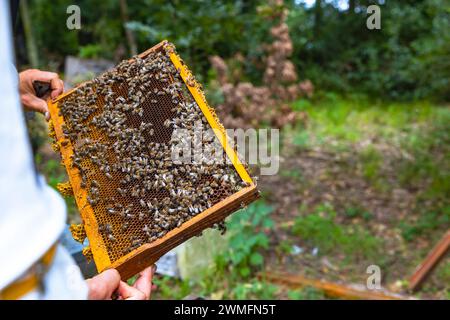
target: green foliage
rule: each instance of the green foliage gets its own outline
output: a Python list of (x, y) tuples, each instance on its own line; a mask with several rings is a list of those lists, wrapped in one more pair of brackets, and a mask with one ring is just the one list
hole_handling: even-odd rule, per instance
[[(288, 128), (288, 134), (293, 136), (293, 142), (301, 147), (316, 146), (325, 146), (330, 149), (343, 147), (371, 139), (375, 136), (380, 139), (398, 139), (402, 137), (409, 138), (414, 131), (419, 139), (422, 131), (417, 129), (421, 126), (431, 126), (439, 137), (438, 143), (447, 139), (446, 131), (448, 127), (450, 113), (447, 108), (433, 105), (426, 101), (417, 101), (413, 103), (393, 102), (384, 102), (377, 100), (371, 100), (367, 95), (355, 94), (345, 96), (329, 92), (318, 92), (311, 101), (300, 109), (308, 114), (307, 128), (300, 127)], [(371, 146), (366, 152), (375, 157), (376, 150), (370, 150)], [(291, 108), (296, 109), (299, 102), (294, 102)], [(433, 136), (430, 136), (429, 141), (435, 141)]]
[(276, 249), (276, 253), (277, 252), (281, 255), (288, 255), (292, 254), (293, 250), (293, 246), (292, 241), (288, 240), (283, 240), (277, 245)]
[(153, 283), (157, 285), (158, 288), (157, 293), (159, 298), (166, 299), (172, 299), (179, 300), (184, 298), (192, 293), (192, 287), (188, 281), (176, 279), (172, 277), (166, 276), (160, 277), (153, 277)]
[[(442, 279), (442, 283), (447, 284), (449, 284), (450, 282), (450, 261), (445, 261), (438, 267), (437, 272), (437, 274), (440, 279)], [(450, 295), (450, 292), (449, 293)]]
[[(41, 169), (43, 174), (47, 177), (47, 183), (51, 186), (56, 189), (56, 185), (67, 180), (67, 176), (59, 161), (54, 159), (50, 159), (44, 163), (43, 164), (42, 169)], [(37, 160), (37, 164), (39, 165), (41, 160), (40, 161), (38, 156)]]
[(319, 251), (325, 254), (336, 250), (340, 250), (347, 255), (353, 255), (356, 257), (373, 258), (377, 255), (382, 244), (382, 240), (373, 236), (360, 225), (346, 225), (338, 223), (336, 220), (337, 212), (328, 204), (323, 204), (316, 207), (314, 211), (307, 215), (296, 218), (292, 231), (293, 234), (299, 237), (311, 245), (319, 247)]
[(263, 201), (259, 200), (243, 210), (232, 215), (227, 222), (228, 246), (228, 250), (216, 256), (215, 267), (207, 271), (202, 279), (195, 284), (200, 288), (202, 295), (216, 297), (217, 295), (222, 298), (229, 299), (248, 299), (252, 298), (265, 299), (273, 299), (278, 287), (262, 281), (258, 280), (254, 277), (254, 271), (261, 270), (264, 264), (263, 251), (269, 247), (269, 241), (268, 232), (273, 229), (274, 224), (270, 216), (273, 209)]
[(448, 1), (444, 0), (406, 1), (379, 1), (381, 12), (381, 30), (367, 30), (366, 25), (367, 14), (366, 9), (369, 4), (374, 4), (374, 0), (356, 1), (356, 11), (342, 11), (331, 1), (323, 2), (320, 12), (316, 8), (308, 9), (295, 2), (291, 2), (291, 9), (288, 22), (294, 44), (294, 58), (297, 65), (303, 70), (303, 74), (323, 89), (334, 90), (341, 92), (363, 91), (373, 96), (397, 99), (414, 99), (426, 97), (443, 100), (450, 98), (450, 66), (448, 57), (450, 53), (449, 29), (450, 25)]
[(81, 58), (97, 58), (101, 55), (102, 49), (103, 48), (99, 45), (95, 44), (88, 44), (90, 45), (81, 46), (79, 49), (79, 51), (78, 56)]
[(280, 174), (281, 177), (284, 177), (289, 178), (297, 182), (302, 182), (304, 178), (303, 179), (303, 174), (301, 170), (297, 169), (285, 170), (287, 169), (282, 169), (279, 174)]
[(361, 152), (360, 157), (361, 157), (361, 161), (363, 165), (363, 174), (367, 179), (372, 180), (376, 178), (379, 174), (380, 166), (381, 168), (382, 157), (378, 151), (374, 148), (370, 146), (369, 146)]
[(99, 1), (83, 0), (77, 1), (76, 5), (80, 6), (81, 14), (81, 30), (69, 30), (66, 26), (66, 21), (69, 16), (66, 12), (67, 7), (74, 4), (71, 0), (30, 0), (30, 6), (31, 22), (33, 26), (33, 31), (40, 53), (40, 57), (44, 65), (56, 62), (61, 65), (66, 55), (76, 55), (79, 53), (85, 54), (81, 47), (93, 48), (98, 47), (95, 57), (113, 58), (115, 51), (120, 44), (125, 45), (125, 37), (122, 22), (120, 17), (119, 2), (115, 0), (105, 0)]
[(376, 188), (381, 189), (386, 186), (385, 185), (380, 177), (383, 161), (382, 155), (372, 146), (369, 146), (362, 150), (359, 155), (360, 157), (360, 161), (362, 168), (362, 173), (365, 179), (372, 183)]
[[(289, 10), (288, 23), (294, 47), (293, 60), (302, 77), (311, 79), (318, 89), (342, 92), (354, 92), (355, 88), (372, 96), (399, 99), (431, 98), (438, 100), (450, 100), (450, 32), (449, 5), (445, 0), (403, 1), (384, 1), (381, 5), (381, 30), (370, 30), (366, 28), (367, 6), (375, 1), (363, 0), (356, 2), (355, 11), (344, 11), (337, 6), (335, 1), (321, 1), (322, 8), (307, 8), (301, 1), (284, 1)], [(34, 35), (40, 51), (40, 58), (46, 63), (56, 61), (60, 66), (65, 55), (77, 55), (80, 46), (100, 46), (101, 50), (96, 55), (107, 58), (113, 58), (117, 48), (127, 46), (124, 28), (134, 30), (140, 52), (164, 39), (173, 41), (184, 58), (201, 78), (210, 80), (208, 56), (216, 55), (229, 59), (239, 52), (246, 58), (243, 67), (242, 81), (250, 80), (257, 84), (262, 82), (263, 45), (270, 40), (269, 28), (275, 23), (269, 18), (271, 10), (263, 0), (249, 1), (181, 1), (147, 0), (127, 1), (130, 20), (125, 26), (121, 18), (119, 2), (115, 0), (81, 0), (76, 3), (81, 9), (81, 30), (68, 30), (65, 25), (67, 17), (66, 8), (73, 3), (68, 0), (30, 0), (30, 9)]]
[(26, 112), (25, 114), (26, 124), (28, 132), (33, 153), (36, 155), (39, 149), (49, 141), (47, 130), (47, 126), (45, 122), (41, 117), (41, 116), (33, 112)]
[(412, 241), (418, 237), (431, 234), (431, 231), (435, 230), (442, 226), (450, 225), (450, 207), (446, 207), (441, 213), (436, 211), (423, 213), (419, 216), (418, 220), (414, 222), (400, 221), (399, 225), (403, 238), (408, 241)]
[(74, 2), (70, 0), (33, 0), (29, 2), (31, 21), (33, 28), (33, 34), (40, 52), (40, 60), (47, 59), (42, 63), (48, 63), (49, 58), (57, 58), (61, 59), (66, 55), (73, 55), (77, 53), (79, 44), (79, 30), (73, 30), (71, 31), (66, 28), (66, 20), (68, 16), (65, 9)]
[(409, 130), (406, 139), (402, 141), (402, 147), (412, 156), (406, 161), (402, 162), (399, 166), (398, 171), (400, 182), (405, 186), (416, 187), (424, 181), (428, 181), (426, 190), (423, 195), (423, 199), (433, 199), (437, 202), (445, 202), (450, 192), (450, 165), (448, 158), (450, 155), (450, 109), (443, 107), (434, 109), (430, 117), (430, 123), (419, 130)]
[(348, 207), (344, 212), (345, 215), (350, 218), (361, 218), (366, 221), (373, 219), (373, 214), (368, 211), (363, 209), (359, 207)]
[(298, 290), (289, 290), (287, 293), (289, 299), (292, 300), (321, 300), (325, 298), (325, 297), (324, 293), (316, 288), (307, 286), (303, 288)]
[(234, 287), (232, 291), (232, 298), (240, 300), (249, 299), (256, 299), (254, 298), (265, 300), (270, 300), (275, 298), (275, 294), (279, 288), (273, 284), (257, 281), (259, 280), (252, 280), (251, 282), (245, 283), (241, 283)]
[(261, 251), (268, 248), (269, 244), (269, 239), (267, 233), (273, 228), (274, 224), (270, 216), (273, 208), (260, 201), (252, 204), (246, 209), (241, 212), (232, 215), (227, 224), (227, 228), (229, 232), (229, 249), (224, 255), (216, 258), (220, 269), (230, 264), (232, 268), (236, 270), (241, 277), (246, 278), (250, 276), (253, 270), (259, 269), (263, 266), (264, 260)]
[[(206, 77), (209, 67), (208, 56), (218, 54), (224, 58), (228, 58), (241, 51), (250, 58), (258, 58), (261, 54), (261, 43), (266, 34), (268, 27), (268, 23), (256, 14), (256, 7), (261, 1), (232, 1), (214, 0), (206, 2), (200, 1), (180, 1), (149, 0), (141, 2), (141, 6), (129, 3), (132, 20), (127, 26), (136, 32), (140, 48), (146, 48), (150, 45), (166, 39), (176, 44), (178, 51), (200, 77)], [(245, 68), (250, 74), (255, 72), (250, 64)]]
[(310, 133), (307, 131), (301, 130), (299, 130), (295, 132), (293, 139), (293, 144), (301, 148), (307, 148), (310, 144)]

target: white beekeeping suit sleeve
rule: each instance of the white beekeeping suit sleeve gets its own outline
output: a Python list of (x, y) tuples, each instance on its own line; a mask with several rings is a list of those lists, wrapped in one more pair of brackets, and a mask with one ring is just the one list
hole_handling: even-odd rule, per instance
[[(18, 81), (18, 76), (13, 67), (13, 52), (8, 2), (1, 0), (0, 5), (0, 156), (0, 290), (6, 287), (26, 272), (34, 262), (38, 261), (51, 246), (56, 243), (65, 226), (66, 214), (65, 203), (56, 191), (47, 186), (43, 178), (35, 173), (31, 150), (26, 131), (22, 109), (20, 104), (17, 85)], [(62, 247), (58, 246), (53, 263), (44, 279), (44, 287), (48, 289), (43, 292), (32, 292), (23, 298), (46, 298), (55, 299), (86, 298), (87, 294), (87, 289), (79, 271), (69, 254)]]

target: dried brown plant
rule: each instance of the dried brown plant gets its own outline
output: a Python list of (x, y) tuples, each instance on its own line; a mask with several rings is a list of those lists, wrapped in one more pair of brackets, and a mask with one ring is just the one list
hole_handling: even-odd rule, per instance
[[(314, 89), (313, 85), (309, 79), (298, 83), (298, 76), (294, 65), (289, 59), (293, 51), (293, 46), (286, 21), (288, 11), (284, 8), (282, 0), (271, 0), (270, 5), (272, 14), (267, 18), (275, 21), (270, 33), (273, 39), (272, 43), (262, 45), (266, 56), (264, 60), (265, 68), (263, 79), (263, 86), (256, 86), (251, 83), (235, 81), (236, 75), (240, 75), (240, 70), (232, 70), (220, 56), (210, 56), (210, 61), (217, 75), (217, 80), (225, 101), (217, 107), (226, 128), (242, 128), (257, 127), (264, 123), (277, 127), (281, 127), (289, 123), (293, 123), (305, 115), (296, 113), (289, 107), (289, 103), (303, 96), (312, 96)], [(238, 53), (234, 59), (242, 61), (243, 57)]]

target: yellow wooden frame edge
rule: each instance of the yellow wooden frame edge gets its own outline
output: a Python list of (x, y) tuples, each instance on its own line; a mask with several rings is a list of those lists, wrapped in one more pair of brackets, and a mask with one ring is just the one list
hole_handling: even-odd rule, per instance
[[(62, 130), (62, 125), (64, 122), (63, 116), (59, 115), (58, 102), (49, 100), (48, 105), (51, 118), (56, 135), (63, 163), (64, 163), (68, 177), (74, 193), (74, 197), (85, 227), (85, 230), (89, 240), (89, 245), (93, 254), (94, 260), (96, 265), (99, 270), (106, 268), (111, 264), (110, 258), (107, 254), (106, 246), (103, 241), (102, 237), (94, 232), (94, 230), (98, 230), (98, 225), (92, 208), (87, 199), (87, 189), (81, 188), (81, 181), (78, 174), (78, 169), (72, 168), (70, 159), (73, 154), (73, 148), (69, 139), (65, 139)], [(68, 143), (64, 145), (60, 142), (64, 140)]]
[(197, 104), (200, 108), (221, 144), (227, 155), (237, 171), (242, 180), (252, 185), (255, 184), (254, 183), (235, 151), (229, 143), (228, 137), (225, 130), (218, 120), (216, 115), (212, 114), (212, 108), (208, 105), (203, 92), (188, 67), (184, 64), (179, 56), (173, 51), (169, 53), (169, 55), (172, 62), (179, 72), (182, 79), (185, 83)]

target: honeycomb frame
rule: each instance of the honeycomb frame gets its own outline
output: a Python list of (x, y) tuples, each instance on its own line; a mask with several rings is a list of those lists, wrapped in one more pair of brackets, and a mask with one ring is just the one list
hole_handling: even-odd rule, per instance
[(208, 123), (213, 130), (228, 158), (231, 162), (238, 175), (248, 186), (234, 193), (185, 222), (179, 227), (174, 228), (162, 237), (150, 243), (146, 243), (117, 259), (112, 261), (106, 244), (99, 231), (99, 223), (92, 207), (88, 201), (88, 189), (81, 187), (81, 181), (78, 169), (72, 166), (71, 158), (74, 152), (70, 140), (65, 138), (63, 131), (64, 119), (59, 113), (58, 102), (75, 92), (78, 87), (71, 90), (48, 102), (51, 119), (51, 125), (54, 130), (63, 162), (69, 177), (76, 203), (83, 221), (85, 230), (90, 243), (93, 259), (99, 272), (109, 268), (116, 268), (121, 275), (122, 279), (127, 279), (158, 260), (163, 254), (192, 237), (200, 234), (204, 229), (208, 228), (221, 221), (230, 214), (243, 206), (255, 200), (259, 194), (255, 185), (234, 149), (228, 142), (228, 138), (224, 129), (217, 117), (214, 110), (207, 103), (200, 84), (196, 81), (189, 69), (175, 51), (174, 46), (165, 40), (140, 54), (139, 57), (143, 58), (152, 52), (160, 50), (165, 50), (192, 97), (200, 108)]

